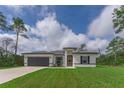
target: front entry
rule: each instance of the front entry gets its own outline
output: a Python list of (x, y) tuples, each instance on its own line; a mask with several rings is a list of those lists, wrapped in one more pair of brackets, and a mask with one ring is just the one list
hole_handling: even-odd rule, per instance
[(73, 66), (73, 56), (71, 55), (67, 55), (67, 66)]

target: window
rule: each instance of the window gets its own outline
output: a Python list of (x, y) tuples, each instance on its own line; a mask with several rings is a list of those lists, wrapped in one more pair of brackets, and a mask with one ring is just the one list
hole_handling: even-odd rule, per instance
[(56, 64), (57, 66), (61, 66), (62, 64), (62, 59), (63, 61), (62, 57), (56, 57)]
[(90, 62), (89, 61), (90, 57), (88, 56), (80, 56), (80, 64), (89, 64)]

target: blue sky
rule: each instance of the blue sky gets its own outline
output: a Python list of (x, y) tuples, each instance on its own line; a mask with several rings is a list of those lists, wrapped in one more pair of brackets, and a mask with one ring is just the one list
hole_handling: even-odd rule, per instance
[[(52, 12), (56, 12), (57, 18), (57, 20), (61, 23), (65, 24), (66, 25), (74, 31), (76, 32), (74, 33), (82, 33), (80, 32), (86, 33), (87, 29), (88, 26), (91, 21), (95, 18), (100, 15), (100, 14), (104, 8), (106, 6), (102, 6), (98, 5), (97, 6), (93, 5), (85, 6), (87, 5), (81, 6), (76, 5), (72, 6), (68, 6), (64, 5), (62, 6), (48, 6), (51, 8), (49, 8), (50, 10), (48, 11)], [(9, 17), (17, 16), (21, 17), (25, 22), (25, 23), (30, 25), (33, 26), (34, 26), (37, 21), (38, 20), (43, 18), (44, 17), (38, 14), (42, 11), (42, 6), (35, 6), (32, 8), (28, 7), (24, 7), (24, 9), (22, 9), (20, 13), (14, 13), (16, 12), (12, 10), (12, 9), (8, 7), (7, 9), (6, 6), (0, 6), (0, 10), (7, 15), (11, 16)]]
[(90, 6), (60, 6), (56, 7), (56, 8), (55, 10), (58, 16), (57, 20), (58, 18), (58, 20), (66, 25), (72, 29), (77, 33), (81, 33), (81, 32), (85, 33), (87, 30), (87, 28), (89, 24), (92, 20), (98, 16), (99, 16), (99, 15), (105, 6), (97, 6), (94, 5)]
[[(20, 50), (23, 51), (29, 51), (44, 50), (61, 49), (62, 47), (69, 46), (78, 46), (82, 43), (86, 43), (88, 48), (92, 50), (97, 50), (99, 47), (101, 50), (105, 50), (105, 48), (113, 37), (114, 35), (114, 30), (112, 24), (112, 13), (114, 8), (118, 7), (120, 6), (112, 6), (92, 5), (73, 5), (75, 6), (68, 5), (58, 6), (60, 5), (56, 6), (0, 6), (0, 11), (7, 16), (8, 23), (12, 23), (12, 18), (17, 16), (23, 19), (25, 23), (25, 24), (29, 31), (26, 33), (32, 37), (28, 40), (24, 39), (25, 38), (19, 37), (23, 40), (20, 40)], [(14, 38), (14, 34), (13, 33), (11, 37), (9, 33), (3, 33), (5, 34), (0, 34), (0, 37), (7, 36)], [(36, 47), (38, 45), (42, 46), (40, 48)]]

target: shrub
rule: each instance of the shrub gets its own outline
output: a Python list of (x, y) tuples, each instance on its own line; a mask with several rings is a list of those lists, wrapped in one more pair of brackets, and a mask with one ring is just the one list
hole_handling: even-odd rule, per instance
[(8, 56), (5, 55), (1, 57), (0, 58), (0, 66), (4, 67), (7, 66), (14, 66), (15, 62), (14, 63), (14, 58), (10, 55), (6, 55)]
[(96, 61), (98, 65), (111, 65), (115, 66), (119, 65), (124, 64), (124, 57), (119, 55), (117, 55), (116, 62), (114, 56), (115, 55), (104, 55), (100, 56), (98, 59), (97, 57), (97, 61)]
[(18, 66), (22, 66), (23, 64), (23, 56), (19, 56), (18, 54), (17, 56), (10, 54), (12, 55), (4, 55), (0, 56), (0, 66), (3, 67), (7, 67)]
[(15, 64), (18, 66), (23, 66), (24, 65), (24, 61), (23, 56), (17, 55), (16, 56)]

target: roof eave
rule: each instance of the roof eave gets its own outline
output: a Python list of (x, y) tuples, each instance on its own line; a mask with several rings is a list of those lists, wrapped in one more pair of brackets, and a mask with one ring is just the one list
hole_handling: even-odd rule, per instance
[(100, 54), (96, 52), (74, 52), (76, 53), (72, 53), (75, 54)]
[(77, 47), (65, 47), (62, 49), (77, 49)]
[(24, 55), (27, 54), (54, 54), (52, 53), (20, 53)]

